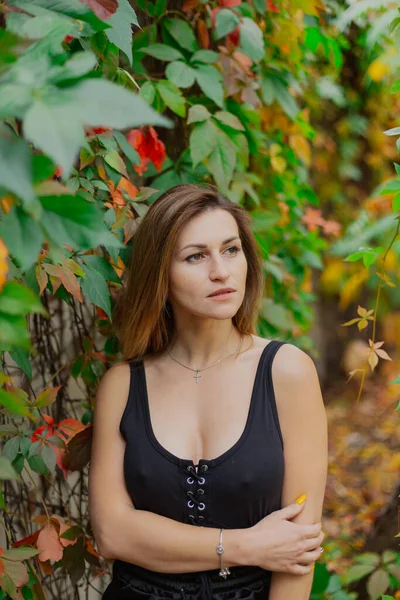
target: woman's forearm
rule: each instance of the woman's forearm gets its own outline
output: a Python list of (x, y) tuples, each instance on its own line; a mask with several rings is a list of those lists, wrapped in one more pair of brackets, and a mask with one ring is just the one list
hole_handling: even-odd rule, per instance
[(270, 590), (268, 600), (286, 600), (290, 599), (301, 600), (309, 600), (312, 586), (314, 570), (310, 573), (302, 575), (284, 573), (282, 572), (273, 572), (271, 578)]
[[(219, 529), (195, 526), (179, 522), (154, 513), (123, 506), (109, 517), (102, 541), (98, 540), (100, 554), (106, 558), (123, 560), (157, 572), (172, 573), (184, 573), (220, 568), (220, 559), (216, 552), (216, 548), (219, 542)], [(223, 543), (225, 550), (223, 554), (223, 565), (229, 567), (251, 564), (251, 538), (248, 534), (249, 529), (228, 529), (223, 531)]]

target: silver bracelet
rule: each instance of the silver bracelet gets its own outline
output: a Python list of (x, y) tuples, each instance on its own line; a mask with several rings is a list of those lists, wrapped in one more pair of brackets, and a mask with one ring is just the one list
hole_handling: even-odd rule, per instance
[(219, 543), (216, 549), (217, 554), (220, 556), (220, 568), (219, 575), (225, 579), (226, 579), (228, 574), (230, 574), (230, 572), (229, 567), (224, 567), (222, 563), (222, 555), (224, 551), (224, 547), (222, 544), (222, 536), (223, 528), (221, 528), (220, 531), (219, 539)]

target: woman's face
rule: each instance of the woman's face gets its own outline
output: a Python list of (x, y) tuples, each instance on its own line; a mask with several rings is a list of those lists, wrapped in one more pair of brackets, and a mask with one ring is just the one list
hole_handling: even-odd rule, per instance
[[(231, 318), (236, 314), (244, 299), (247, 271), (247, 263), (242, 246), (236, 221), (230, 213), (222, 209), (216, 209), (207, 211), (192, 218), (185, 226), (179, 235), (171, 265), (169, 288), (169, 298), (175, 314), (182, 310), (198, 316), (220, 319)], [(216, 299), (209, 296), (220, 289), (229, 287), (235, 291)]]

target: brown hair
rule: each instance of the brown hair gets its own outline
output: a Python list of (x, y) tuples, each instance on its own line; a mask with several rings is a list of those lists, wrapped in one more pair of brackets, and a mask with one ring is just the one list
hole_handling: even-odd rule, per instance
[(245, 295), (242, 304), (232, 320), (238, 331), (244, 334), (255, 333), (255, 325), (262, 298), (263, 286), (262, 262), (258, 253), (257, 244), (251, 229), (251, 217), (244, 209), (223, 196), (215, 186), (207, 184), (181, 184), (171, 188), (162, 194), (149, 208), (135, 232), (130, 259), (125, 272), (125, 281), (116, 299), (113, 315), (113, 322), (120, 341), (124, 360), (139, 360), (147, 356), (163, 352), (170, 342), (174, 329), (172, 307), (167, 299), (168, 295), (169, 275), (171, 262), (179, 234), (192, 217), (209, 210), (223, 209), (229, 212), (236, 220), (243, 249), (248, 264)]

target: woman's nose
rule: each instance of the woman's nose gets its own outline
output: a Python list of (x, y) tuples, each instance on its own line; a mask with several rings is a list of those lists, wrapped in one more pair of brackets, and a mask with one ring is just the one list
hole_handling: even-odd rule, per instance
[(229, 276), (229, 271), (226, 264), (225, 265), (224, 260), (222, 257), (218, 257), (212, 259), (210, 263), (210, 278), (212, 279), (219, 278), (223, 279)]

